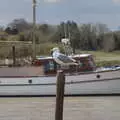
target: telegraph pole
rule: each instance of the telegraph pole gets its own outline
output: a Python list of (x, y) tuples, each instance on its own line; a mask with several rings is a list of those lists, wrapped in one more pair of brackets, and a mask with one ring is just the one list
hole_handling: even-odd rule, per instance
[(36, 0), (33, 0), (33, 36), (32, 34), (33, 38), (32, 36), (33, 40), (33, 59), (37, 58), (36, 57), (36, 41), (35, 36), (36, 22)]

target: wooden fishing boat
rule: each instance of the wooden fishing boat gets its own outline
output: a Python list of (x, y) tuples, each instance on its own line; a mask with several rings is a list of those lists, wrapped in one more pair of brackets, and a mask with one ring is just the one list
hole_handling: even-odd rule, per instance
[[(47, 96), (56, 95), (56, 80), (57, 80), (56, 76), (57, 70), (61, 67), (51, 58), (53, 57), (40, 57), (38, 58), (37, 59), (33, 61), (31, 66), (19, 67), (4, 67), (0, 68), (0, 96)], [(64, 71), (66, 76), (65, 87), (65, 95), (88, 95), (109, 94), (119, 94), (120, 92), (120, 71), (118, 70), (100, 71), (96, 71), (96, 68), (94, 60), (92, 55), (90, 54), (83, 54), (79, 55), (74, 55), (73, 58), (77, 60), (80, 63), (77, 72), (75, 66), (70, 66), (66, 67), (62, 66), (62, 68)]]

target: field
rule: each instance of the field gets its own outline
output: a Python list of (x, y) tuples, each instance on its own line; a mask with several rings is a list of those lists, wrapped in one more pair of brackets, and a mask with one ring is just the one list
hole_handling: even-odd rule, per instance
[(99, 66), (107, 66), (116, 65), (120, 65), (120, 51), (109, 52), (99, 51), (76, 51), (79, 53), (85, 53), (92, 54), (94, 57), (95, 61), (98, 67)]
[(86, 53), (94, 55), (96, 62), (103, 61), (109, 61), (116, 60), (120, 61), (120, 51), (109, 52), (99, 51), (77, 51), (80, 53)]

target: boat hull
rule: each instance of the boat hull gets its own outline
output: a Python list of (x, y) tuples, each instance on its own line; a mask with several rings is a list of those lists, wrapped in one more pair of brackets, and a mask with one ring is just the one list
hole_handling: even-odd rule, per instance
[[(86, 74), (72, 75), (66, 75), (65, 84), (65, 95), (96, 95), (103, 94), (101, 95), (108, 94), (120, 94), (120, 71), (112, 71), (110, 72), (103, 72)], [(0, 77), (0, 96), (55, 96), (56, 94), (56, 83), (57, 77), (55, 76), (33, 76), (29, 77)], [(97, 76), (99, 75), (100, 77), (98, 78)]]

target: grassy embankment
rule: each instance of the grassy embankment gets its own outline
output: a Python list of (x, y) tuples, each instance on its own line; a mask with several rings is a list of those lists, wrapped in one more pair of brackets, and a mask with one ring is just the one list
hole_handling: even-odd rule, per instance
[(93, 55), (96, 63), (98, 67), (99, 65), (99, 67), (102, 66), (109, 66), (116, 65), (120, 65), (120, 51), (109, 52), (99, 51), (82, 51), (79, 53), (89, 53)]

